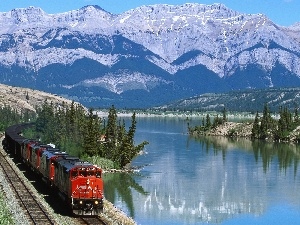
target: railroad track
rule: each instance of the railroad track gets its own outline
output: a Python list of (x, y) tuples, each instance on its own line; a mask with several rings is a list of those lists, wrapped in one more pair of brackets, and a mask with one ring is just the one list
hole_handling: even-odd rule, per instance
[(98, 217), (79, 217), (78, 219), (78, 223), (84, 225), (106, 225), (106, 223), (105, 223)]
[(0, 165), (11, 187), (15, 195), (28, 218), (28, 221), (35, 225), (51, 225), (58, 224), (50, 216), (46, 209), (41, 204), (38, 199), (34, 194), (31, 189), (23, 180), (13, 166), (9, 162), (8, 155), (4, 151), (0, 151)]

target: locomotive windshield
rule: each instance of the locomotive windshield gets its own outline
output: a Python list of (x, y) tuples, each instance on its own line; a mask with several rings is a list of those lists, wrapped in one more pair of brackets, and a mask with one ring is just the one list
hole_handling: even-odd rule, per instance
[(79, 177), (77, 176), (83, 177), (96, 176), (97, 178), (101, 178), (101, 170), (97, 168), (93, 167), (80, 167), (78, 168), (79, 167), (72, 169), (71, 172), (71, 178), (73, 179)]

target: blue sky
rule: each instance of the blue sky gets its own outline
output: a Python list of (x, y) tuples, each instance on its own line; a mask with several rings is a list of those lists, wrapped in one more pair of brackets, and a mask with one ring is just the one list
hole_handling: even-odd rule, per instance
[(1, 0), (0, 8), (0, 12), (6, 12), (15, 8), (22, 8), (30, 6), (34, 6), (41, 7), (45, 12), (53, 14), (53, 13), (64, 12), (80, 8), (87, 5), (98, 5), (107, 11), (112, 13), (117, 14), (142, 5), (163, 4), (172, 4), (174, 5), (194, 2), (204, 4), (222, 3), (234, 10), (244, 13), (262, 13), (266, 15), (274, 22), (279, 25), (288, 26), (300, 21), (300, 0), (195, 0), (191, 1), (187, 0)]

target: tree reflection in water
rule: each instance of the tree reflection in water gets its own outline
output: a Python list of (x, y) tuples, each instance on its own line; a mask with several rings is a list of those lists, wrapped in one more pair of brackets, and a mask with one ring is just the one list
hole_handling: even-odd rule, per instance
[(104, 179), (104, 185), (105, 198), (109, 200), (109, 201), (113, 203), (116, 202), (119, 196), (126, 205), (129, 211), (129, 216), (133, 218), (134, 218), (134, 207), (132, 194), (132, 190), (134, 190), (144, 195), (148, 195), (147, 194), (143, 188), (143, 187), (136, 183), (133, 177), (133, 174), (123, 173), (105, 173), (103, 177)]
[(202, 145), (203, 149), (206, 149), (207, 153), (212, 150), (216, 154), (221, 153), (224, 161), (226, 157), (226, 152), (231, 150), (238, 149), (242, 149), (251, 152), (252, 150), (254, 156), (257, 163), (261, 158), (263, 166), (264, 172), (267, 172), (271, 162), (275, 160), (278, 160), (279, 169), (285, 172), (288, 167), (294, 166), (294, 175), (296, 176), (297, 171), (300, 157), (300, 145), (298, 144), (281, 143), (275, 142), (269, 142), (260, 140), (256, 140), (252, 141), (250, 139), (242, 138), (215, 137), (214, 137), (215, 136), (204, 136), (196, 138)]

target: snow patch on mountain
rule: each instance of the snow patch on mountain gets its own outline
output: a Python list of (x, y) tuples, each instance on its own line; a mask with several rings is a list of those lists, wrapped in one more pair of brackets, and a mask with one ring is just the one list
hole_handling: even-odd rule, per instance
[(134, 90), (139, 89), (148, 91), (162, 84), (168, 84), (171, 82), (160, 78), (153, 76), (136, 72), (133, 73), (127, 70), (120, 70), (115, 73), (108, 73), (101, 77), (93, 79), (87, 79), (73, 85), (65, 85), (62, 87), (69, 89), (80, 86), (90, 87), (92, 86), (96, 86), (104, 88), (114, 93), (119, 94), (129, 90)]

